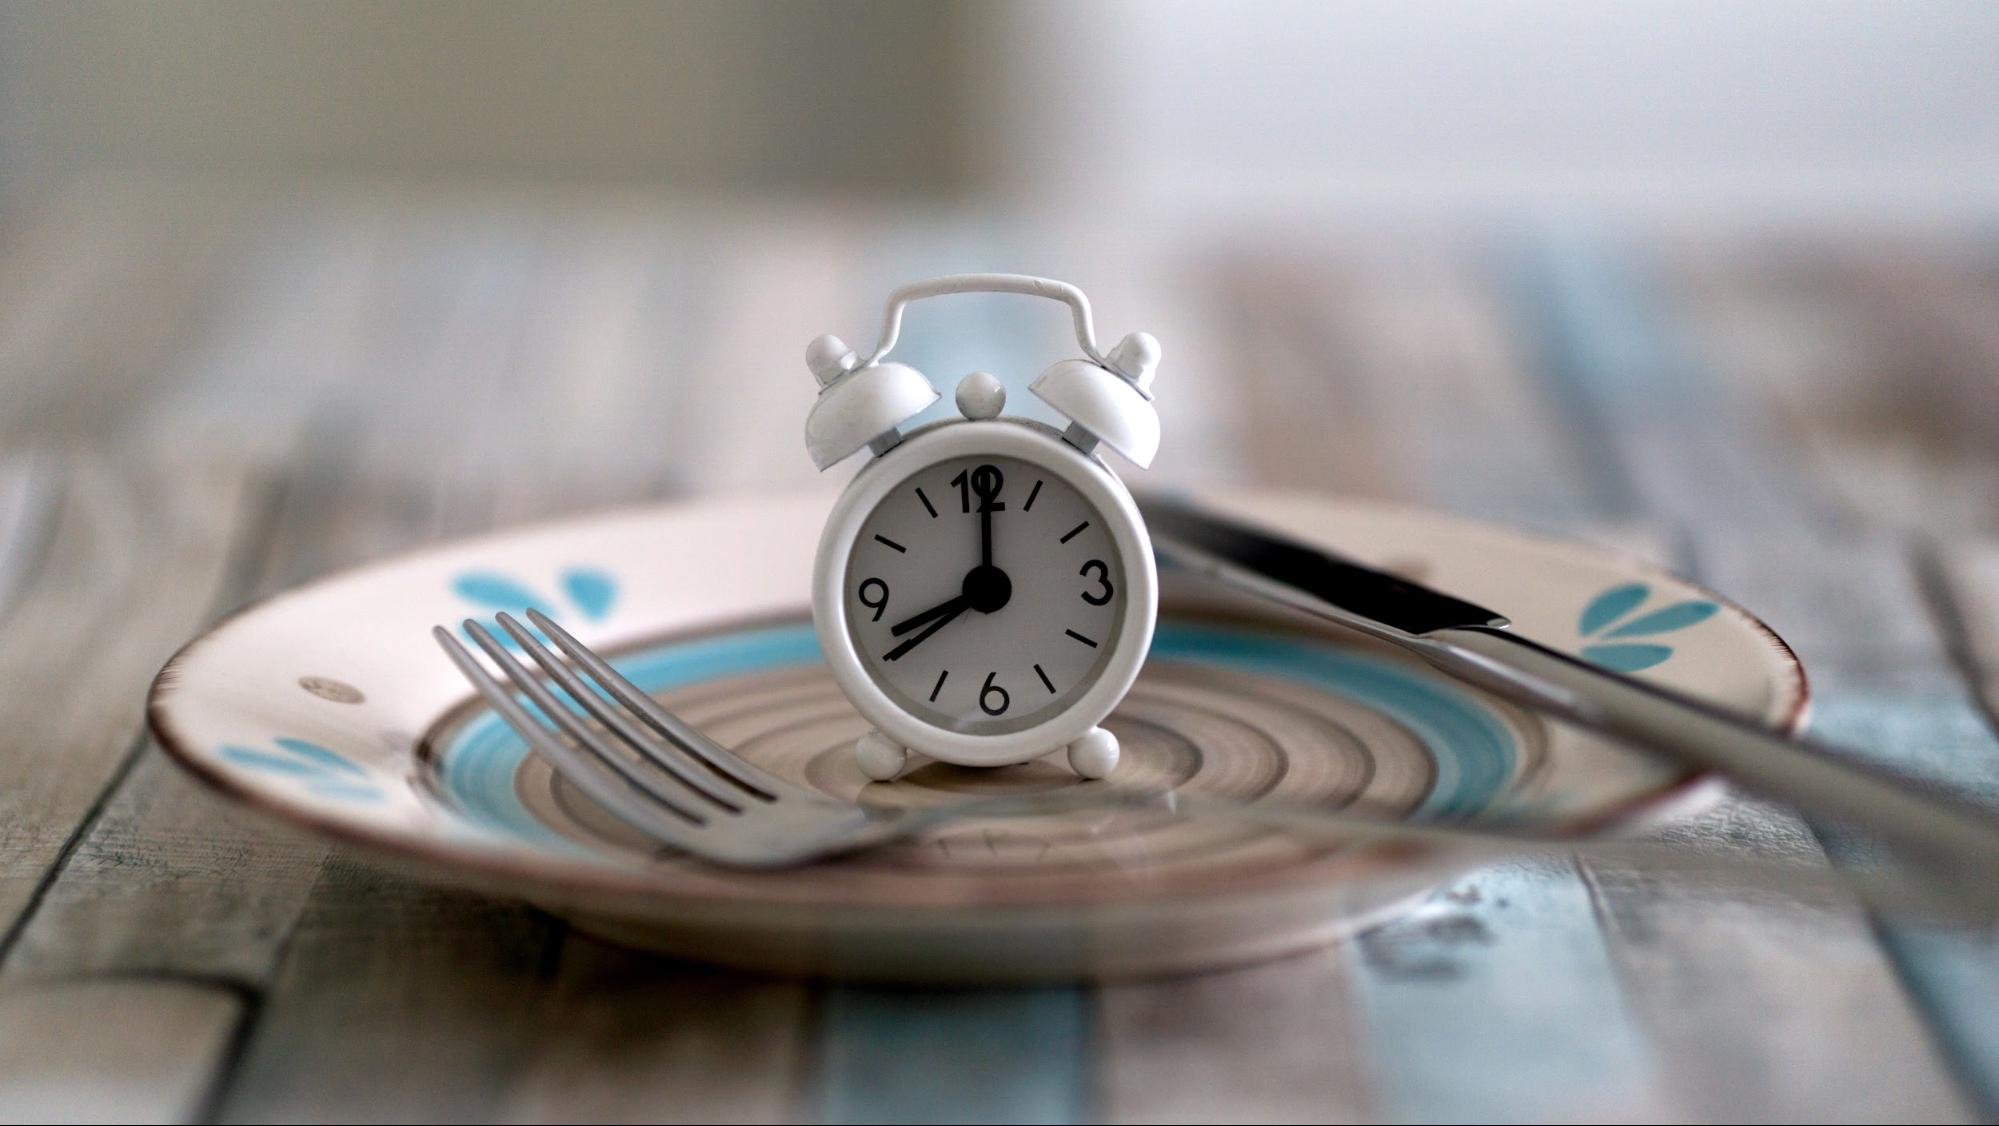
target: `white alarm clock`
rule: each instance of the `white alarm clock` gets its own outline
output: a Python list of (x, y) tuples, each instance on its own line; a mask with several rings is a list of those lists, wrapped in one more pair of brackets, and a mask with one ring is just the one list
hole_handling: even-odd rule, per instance
[[(1116, 737), (1099, 726), (1129, 690), (1149, 650), (1157, 612), (1157, 576), (1149, 537), (1129, 492), (1097, 453), (1109, 447), (1143, 469), (1157, 452), (1159, 424), (1150, 389), (1160, 350), (1149, 334), (1130, 333), (1107, 356), (1096, 347), (1087, 298), (1067, 283), (1014, 274), (951, 275), (905, 286), (891, 294), (880, 342), (864, 361), (833, 335), (812, 341), (806, 359), (822, 390), (805, 427), (808, 452), (822, 471), (865, 446), (874, 454), (837, 500), (819, 542), (813, 588), (816, 635), (836, 681), (873, 729), (855, 744), (861, 770), (883, 782), (902, 772), (911, 750), (956, 765), (987, 767), (1019, 764), (1065, 748), (1071, 766), (1086, 779), (1107, 776), (1120, 756)], [(963, 417), (902, 432), (900, 427), (940, 397), (921, 372), (884, 359), (896, 342), (905, 305), (925, 297), (970, 291), (1044, 296), (1070, 305), (1083, 358), (1063, 360), (1043, 371), (1029, 389), (1070, 422), (1064, 431), (1027, 419), (1001, 418), (1006, 392), (994, 375), (975, 371), (958, 382), (955, 401)]]

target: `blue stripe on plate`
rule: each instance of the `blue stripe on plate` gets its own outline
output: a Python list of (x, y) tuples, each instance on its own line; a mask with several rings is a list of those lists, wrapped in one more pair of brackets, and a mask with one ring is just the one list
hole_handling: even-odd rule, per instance
[[(1429, 674), (1299, 637), (1223, 626), (1165, 622), (1156, 631), (1150, 659), (1191, 661), (1292, 679), (1375, 707), (1407, 728), (1433, 752), (1439, 778), (1418, 809), (1424, 816), (1453, 817), (1479, 813), (1501, 797), (1518, 764), (1518, 751), (1509, 729), (1470, 695)], [(656, 693), (693, 683), (819, 661), (820, 655), (811, 626), (796, 623), (670, 643), (615, 659), (617, 669), (648, 692)], [(497, 715), (487, 712), (470, 721), (442, 750), (441, 776), (445, 790), (473, 821), (541, 843), (567, 841), (540, 823), (521, 802), (514, 783), (525, 747)]]

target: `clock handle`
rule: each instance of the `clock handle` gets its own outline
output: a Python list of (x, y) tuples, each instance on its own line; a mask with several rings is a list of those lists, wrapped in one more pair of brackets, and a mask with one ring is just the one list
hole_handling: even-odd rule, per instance
[(1062, 302), (1071, 308), (1078, 343), (1086, 356), (1100, 366), (1113, 369), (1115, 365), (1099, 350), (1095, 337), (1089, 301), (1081, 289), (1069, 283), (1027, 275), (999, 273), (967, 273), (942, 276), (901, 286), (890, 295), (880, 339), (873, 351), (858, 367), (864, 367), (882, 360), (897, 343), (905, 306), (914, 301), (936, 296), (961, 293), (1007, 293), (1046, 298)]

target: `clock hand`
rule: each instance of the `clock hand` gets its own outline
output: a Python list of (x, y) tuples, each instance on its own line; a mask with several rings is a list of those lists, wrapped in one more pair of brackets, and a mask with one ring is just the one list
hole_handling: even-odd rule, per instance
[(945, 602), (930, 608), (893, 625), (891, 629), (891, 634), (898, 637), (940, 616), (952, 615), (969, 606), (970, 598), (962, 593)]
[(893, 661), (908, 653), (930, 636), (952, 621), (969, 607), (969, 603), (965, 599), (954, 600), (956, 604), (947, 604), (939, 609), (949, 609), (941, 614), (924, 629), (906, 640), (883, 656), (885, 661)]

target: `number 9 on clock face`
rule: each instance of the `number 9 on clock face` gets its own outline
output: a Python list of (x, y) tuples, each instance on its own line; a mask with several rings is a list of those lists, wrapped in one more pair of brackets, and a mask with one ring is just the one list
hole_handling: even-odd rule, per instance
[(1101, 511), (1070, 481), (1046, 466), (1012, 457), (973, 454), (932, 463), (894, 484), (862, 515), (844, 571), (844, 618), (852, 649), (868, 679), (900, 710), (934, 728), (969, 735), (1001, 735), (1030, 729), (1067, 710), (1099, 681), (1122, 633), (1132, 592), (1112, 524), (1118, 514)]

